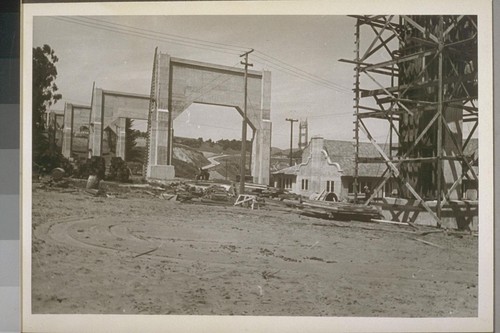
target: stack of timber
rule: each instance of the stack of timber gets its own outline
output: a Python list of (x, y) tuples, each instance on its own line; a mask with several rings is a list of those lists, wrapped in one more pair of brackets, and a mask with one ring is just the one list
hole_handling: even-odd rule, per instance
[(295, 200), (286, 200), (282, 200), (287, 206), (299, 209), (301, 214), (303, 215), (321, 218), (341, 220), (352, 220), (369, 222), (373, 219), (377, 219), (381, 218), (381, 214), (377, 208), (373, 206), (366, 206), (362, 204), (357, 204), (341, 202), (332, 202), (308, 200), (297, 201)]
[(201, 199), (202, 202), (207, 203), (225, 203), (232, 204), (234, 200), (234, 195), (228, 191), (225, 187), (216, 185), (212, 185), (204, 191), (204, 195)]

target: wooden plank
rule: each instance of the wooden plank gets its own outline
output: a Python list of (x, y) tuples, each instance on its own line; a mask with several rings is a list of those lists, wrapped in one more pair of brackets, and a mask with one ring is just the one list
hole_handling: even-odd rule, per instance
[[(365, 54), (361, 57), (361, 61), (363, 61), (374, 53), (380, 48), (386, 45), (388, 41), (382, 41), (381, 36), (386, 29), (391, 20), (393, 16), (390, 16), (388, 20), (386, 20), (384, 25), (381, 29), (380, 31), (376, 31), (375, 27), (372, 26), (372, 29), (376, 32), (376, 36), (371, 43), (365, 52)], [(377, 40), (381, 40), (381, 44), (379, 45), (372, 51), (373, 48), (377, 42)], [(390, 41), (394, 36), (395, 35), (391, 35), (388, 39)]]
[(413, 223), (409, 222), (401, 222), (385, 220), (375, 219), (371, 219), (372, 222), (381, 223), (391, 224), (402, 225), (408, 226), (413, 228), (417, 228), (418, 229)]
[(423, 51), (411, 54), (411, 55), (399, 57), (393, 60), (386, 61), (371, 65), (363, 68), (363, 71), (367, 71), (372, 69), (383, 68), (383, 67), (395, 65), (403, 63), (409, 61), (413, 61), (413, 60), (434, 54), (436, 52), (433, 50), (431, 51)]
[(385, 163), (385, 161), (383, 158), (379, 157), (358, 157), (358, 163), (374, 164), (378, 164)]
[(414, 240), (425, 244), (431, 246), (436, 247), (442, 249), (446, 249), (442, 246), (438, 245), (431, 242), (427, 241), (417, 238), (411, 238)]
[(408, 16), (406, 15), (402, 15), (403, 18), (414, 27), (425, 35), (430, 36), (428, 37), (436, 43), (439, 43), (439, 41), (437, 37), (432, 34), (427, 30), (421, 26), (413, 20)]
[[(383, 85), (379, 83), (376, 79), (367, 72), (364, 73), (376, 84), (389, 95), (392, 97), (396, 98), (392, 93), (387, 90), (387, 88), (383, 87)], [(398, 104), (411, 115), (413, 115), (413, 112), (408, 109), (404, 104)]]

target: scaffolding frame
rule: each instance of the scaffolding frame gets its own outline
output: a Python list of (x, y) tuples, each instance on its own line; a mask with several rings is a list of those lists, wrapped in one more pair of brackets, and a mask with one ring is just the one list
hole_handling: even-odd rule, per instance
[[(397, 179), (440, 226), (443, 206), (450, 202), (450, 196), (465, 179), (478, 181), (477, 175), (472, 167), (472, 163), (477, 163), (477, 156), (472, 160), (463, 154), (478, 126), (477, 87), (477, 16), (426, 16), (364, 15), (355, 17), (355, 60), (343, 59), (339, 61), (354, 65), (354, 152), (355, 166), (354, 185), (355, 201), (358, 200), (359, 166), (363, 163), (383, 163), (387, 166), (377, 185), (365, 203), (367, 206), (391, 178)], [(431, 163), (435, 171), (436, 181), (435, 198), (437, 202), (435, 213), (403, 174), (402, 166), (410, 164), (419, 165)], [(423, 114), (432, 115), (423, 128), (418, 128), (413, 143), (403, 149), (399, 143), (402, 142), (401, 123), (404, 118)], [(456, 139), (455, 134), (443, 116), (447, 109), (459, 110), (462, 122), (472, 122), (473, 126), (465, 141)], [(374, 138), (367, 123), (366, 119), (378, 119), (388, 123), (389, 152), (385, 151)], [(443, 185), (443, 162), (449, 160), (460, 162), (462, 166), (460, 175), (456, 175), (451, 186)], [(379, 158), (359, 156), (360, 130), (381, 154)], [(424, 140), (433, 135), (435, 147), (431, 156), (412, 156)], [(455, 156), (443, 156), (443, 137), (450, 138), (457, 151)], [(417, 64), (418, 72), (409, 80), (404, 74), (409, 65)], [(378, 88), (362, 88), (366, 80)], [(425, 98), (430, 90), (432, 98)], [(368, 106), (366, 100), (371, 100), (372, 104)], [(368, 46), (362, 48), (362, 42)]]

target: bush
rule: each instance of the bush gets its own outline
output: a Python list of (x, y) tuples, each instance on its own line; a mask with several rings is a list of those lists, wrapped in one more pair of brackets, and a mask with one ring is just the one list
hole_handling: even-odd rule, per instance
[(58, 168), (62, 168), (65, 172), (65, 176), (69, 176), (73, 175), (74, 168), (71, 162), (60, 153), (54, 153), (50, 154), (46, 153), (39, 156), (37, 160), (34, 164), (35, 170), (38, 174), (43, 175), (49, 174), (53, 169)]
[(109, 171), (108, 179), (110, 180), (114, 180), (122, 182), (129, 182), (130, 178), (131, 172), (126, 162), (120, 157), (114, 157), (111, 159), (111, 163)]

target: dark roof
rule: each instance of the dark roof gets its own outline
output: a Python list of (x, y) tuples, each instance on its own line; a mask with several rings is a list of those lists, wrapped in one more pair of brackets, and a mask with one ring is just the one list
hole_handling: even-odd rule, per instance
[(297, 175), (299, 170), (299, 166), (301, 165), (292, 165), (294, 166), (289, 166), (279, 170), (271, 172), (273, 173), (271, 174), (278, 174), (293, 175)]
[[(324, 140), (324, 147), (328, 154), (332, 162), (337, 162), (343, 170), (343, 176), (354, 176), (355, 167), (354, 156), (355, 152), (354, 141)], [(382, 175), (386, 168), (385, 163), (360, 163), (358, 173), (359, 176), (371, 176), (373, 177)], [(359, 157), (381, 157), (379, 153), (372, 143), (360, 142), (359, 145)], [(388, 155), (388, 146), (381, 144), (379, 145)]]
[[(324, 147), (327, 151), (332, 162), (338, 162), (344, 171), (343, 174), (347, 176), (354, 176), (354, 170), (355, 166), (354, 157), (354, 141), (324, 140)], [(359, 163), (359, 176), (381, 176), (386, 168), (384, 163)], [(381, 157), (380, 154), (373, 144), (368, 142), (360, 142), (359, 157)], [(478, 148), (478, 139), (472, 137), (464, 151), (464, 155), (469, 156), (477, 154)], [(389, 155), (389, 145), (379, 144), (386, 154)]]

